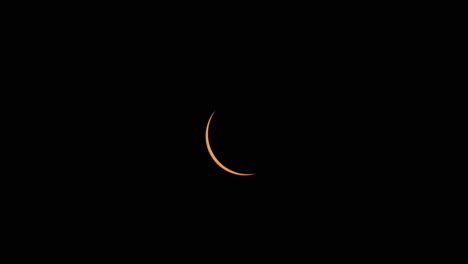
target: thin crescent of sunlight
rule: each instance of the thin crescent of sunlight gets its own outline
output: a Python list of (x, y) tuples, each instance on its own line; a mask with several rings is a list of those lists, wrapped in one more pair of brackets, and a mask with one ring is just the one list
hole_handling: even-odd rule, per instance
[(213, 112), (210, 117), (206, 128), (205, 137), (207, 148), (210, 155), (216, 164), (224, 170), (230, 173), (241, 176), (248, 176), (253, 175), (256, 173), (251, 173), (249, 174), (236, 172), (230, 169), (225, 166), (217, 159), (212, 150), (209, 141), (209, 128), (211, 120), (215, 112)]

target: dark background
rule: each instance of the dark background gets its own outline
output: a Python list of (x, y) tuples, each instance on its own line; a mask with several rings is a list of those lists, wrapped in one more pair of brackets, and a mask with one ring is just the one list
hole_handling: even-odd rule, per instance
[[(402, 26), (391, 20), (374, 21), (379, 14), (371, 18), (336, 15), (332, 7), (327, 16), (297, 16), (295, 22), (255, 17), (244, 24), (234, 19), (218, 23), (220, 17), (179, 20), (152, 15), (112, 16), (110, 10), (63, 21), (70, 13), (65, 12), (59, 17), (41, 17), (39, 22), (11, 21), (19, 30), (13, 30), (12, 49), (7, 52), (14, 57), (9, 68), (13, 81), (7, 84), (11, 89), (5, 97), (4, 128), (11, 136), (5, 140), (13, 146), (6, 161), (12, 168), (4, 179), (7, 225), (12, 235), (6, 239), (11, 257), (122, 258), (246, 258), (356, 258), (455, 257), (464, 244), (456, 242), (460, 231), (455, 228), (459, 210), (450, 208), (451, 201), (461, 200), (461, 192), (447, 191), (457, 182), (456, 175), (446, 173), (442, 182), (440, 176), (447, 168), (440, 157), (434, 135), (451, 121), (440, 113), (441, 98), (436, 89), (447, 78), (427, 71), (437, 58), (425, 44), (424, 28), (432, 28), (416, 19)], [(236, 171), (257, 174), (248, 178), (232, 175), (219, 168), (209, 156), (204, 139), (206, 123), (215, 110), (210, 133), (213, 150), (222, 163)]]

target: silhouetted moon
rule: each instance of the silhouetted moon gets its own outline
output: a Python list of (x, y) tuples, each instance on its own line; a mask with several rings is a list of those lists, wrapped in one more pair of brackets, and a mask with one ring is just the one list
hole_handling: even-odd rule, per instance
[(207, 128), (206, 126), (205, 138), (208, 151), (210, 155), (216, 164), (224, 170), (230, 173), (241, 176), (248, 176), (253, 175), (256, 173), (252, 173), (246, 174), (248, 173), (242, 173), (236, 172), (226, 167), (217, 159), (212, 150), (209, 141), (209, 128), (211, 120), (215, 112), (213, 112), (208, 121)]

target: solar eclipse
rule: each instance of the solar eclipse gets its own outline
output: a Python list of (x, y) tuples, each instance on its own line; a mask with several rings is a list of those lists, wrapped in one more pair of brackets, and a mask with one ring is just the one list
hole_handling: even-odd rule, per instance
[(214, 154), (210, 145), (209, 138), (209, 129), (212, 118), (215, 112), (213, 112), (210, 117), (207, 124), (205, 134), (205, 139), (207, 148), (210, 155), (214, 162), (221, 168), (227, 172), (228, 172), (235, 175), (242, 176), (250, 176), (256, 174), (254, 173), (240, 173), (232, 170), (223, 165), (217, 158)]

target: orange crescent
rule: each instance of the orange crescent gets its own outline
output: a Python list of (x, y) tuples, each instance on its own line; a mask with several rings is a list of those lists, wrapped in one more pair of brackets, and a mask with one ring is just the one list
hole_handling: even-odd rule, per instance
[(211, 120), (215, 112), (213, 112), (210, 117), (206, 128), (205, 137), (207, 148), (210, 155), (216, 164), (224, 170), (230, 173), (241, 176), (248, 176), (253, 175), (256, 173), (251, 173), (249, 174), (236, 172), (226, 167), (217, 159), (212, 150), (209, 141), (209, 128)]

